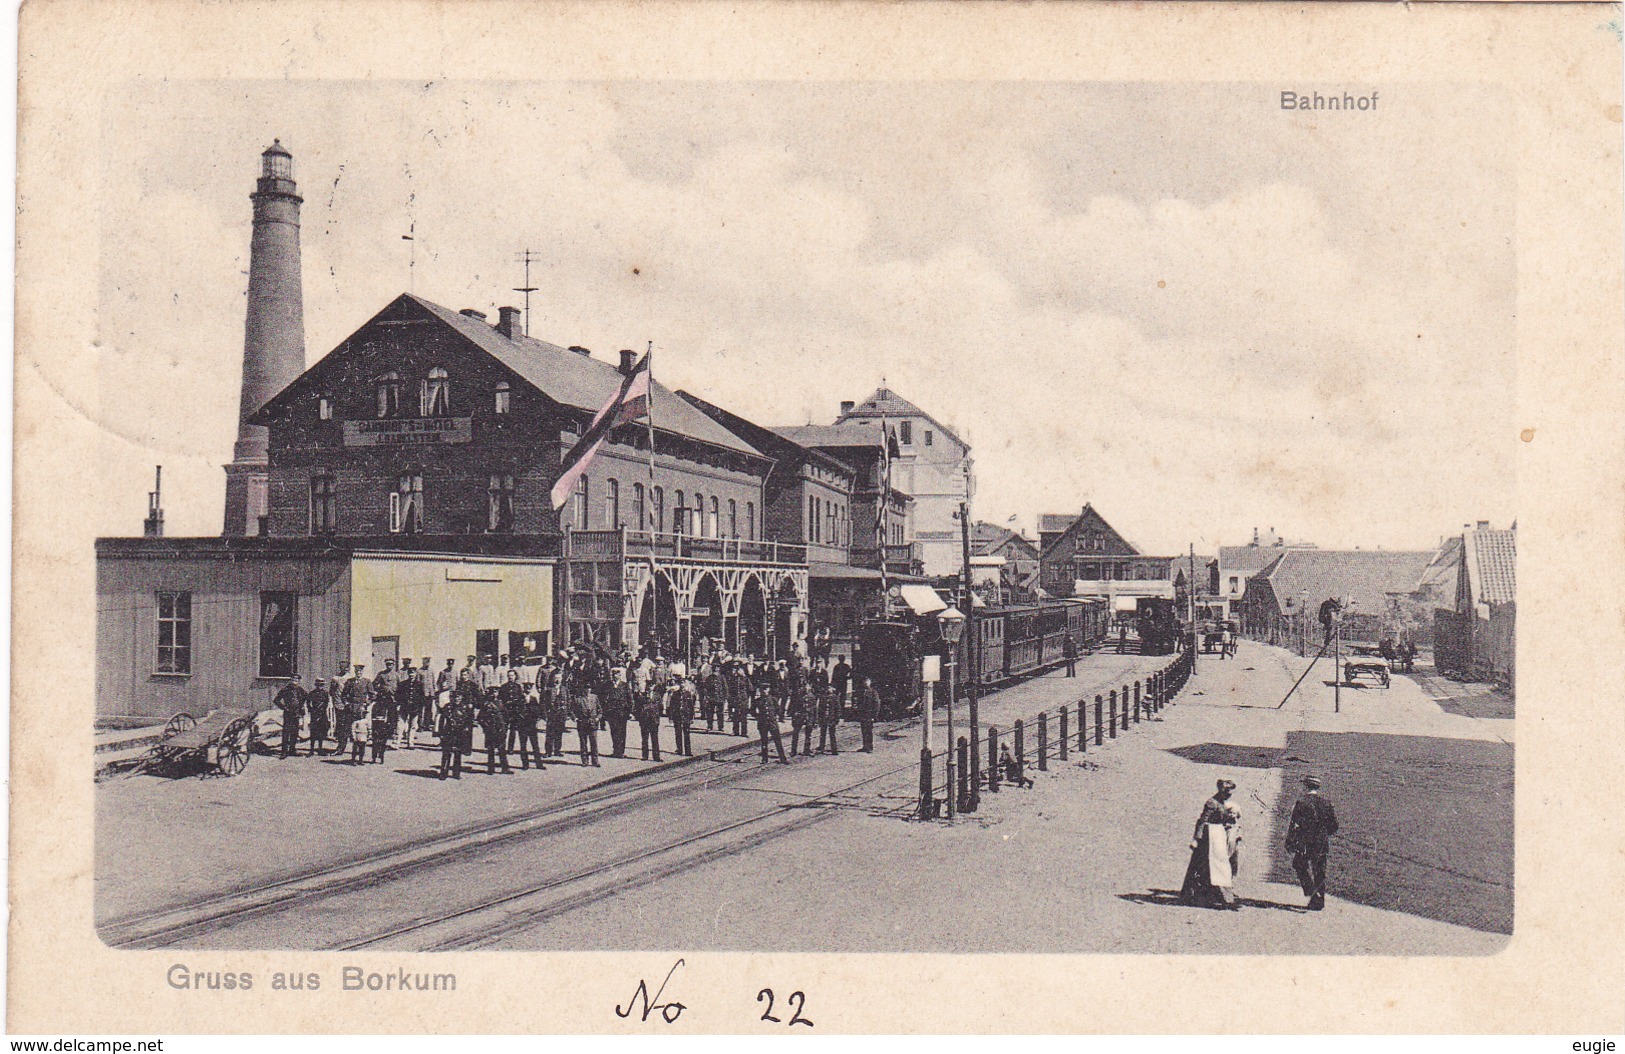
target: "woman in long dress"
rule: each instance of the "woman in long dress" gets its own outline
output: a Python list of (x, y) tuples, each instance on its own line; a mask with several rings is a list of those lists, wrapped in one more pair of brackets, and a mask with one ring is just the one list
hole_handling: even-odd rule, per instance
[(1215, 794), (1205, 802), (1195, 827), (1190, 845), (1191, 854), (1180, 895), (1182, 903), (1233, 910), (1239, 909), (1233, 889), (1235, 875), (1239, 867), (1239, 809), (1229, 800), (1237, 784), (1227, 779), (1219, 779)]

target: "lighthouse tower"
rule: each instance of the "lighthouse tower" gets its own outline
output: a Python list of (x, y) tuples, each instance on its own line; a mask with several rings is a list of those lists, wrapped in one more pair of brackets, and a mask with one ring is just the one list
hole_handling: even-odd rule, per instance
[(225, 466), (227, 481), (224, 536), (262, 535), (268, 504), (268, 428), (248, 424), (248, 417), (301, 374), (305, 364), (299, 231), (301, 198), (294, 180), (291, 155), (277, 140), (261, 154), (263, 167), (252, 196), (253, 217), (238, 435), (232, 462)]

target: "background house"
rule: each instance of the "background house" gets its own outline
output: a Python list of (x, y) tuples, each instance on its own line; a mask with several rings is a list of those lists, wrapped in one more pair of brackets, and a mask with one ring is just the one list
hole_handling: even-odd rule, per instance
[(1491, 529), (1485, 520), (1465, 530), (1459, 538), (1459, 558), (1453, 607), (1435, 612), (1435, 666), (1450, 676), (1495, 682), (1510, 687), (1515, 686), (1516, 556), (1516, 526), (1505, 530)]
[(1319, 606), (1328, 599), (1338, 599), (1343, 605), (1343, 639), (1375, 642), (1394, 631), (1389, 600), (1391, 593), (1411, 591), (1435, 554), (1431, 551), (1284, 549), (1270, 565), (1252, 576), (1239, 606), (1243, 632), (1271, 643), (1291, 646), (1302, 653), (1318, 651), (1324, 636), (1318, 618)]

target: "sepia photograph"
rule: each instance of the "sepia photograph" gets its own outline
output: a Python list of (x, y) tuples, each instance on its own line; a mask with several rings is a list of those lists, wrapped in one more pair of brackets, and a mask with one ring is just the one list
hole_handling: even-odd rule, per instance
[(1625, 504), (1621, 17), (1610, 4), (778, 4), (43, 0), (20, 13), (7, 1029), (34, 1035), (1115, 1035), (1610, 1034), (1620, 1019), (1617, 703), (1607, 662), (1625, 647)]
[(1507, 95), (1486, 89), (1249, 85), (475, 84), (160, 84), (108, 102), (99, 385), (133, 394), (110, 417), (96, 539), (96, 905), (99, 936), (116, 949), (461, 949), (1414, 954), (1492, 954), (1513, 931), (1516, 560), (1513, 175), (1496, 120), (1442, 142), (1436, 130), (1507, 110)]

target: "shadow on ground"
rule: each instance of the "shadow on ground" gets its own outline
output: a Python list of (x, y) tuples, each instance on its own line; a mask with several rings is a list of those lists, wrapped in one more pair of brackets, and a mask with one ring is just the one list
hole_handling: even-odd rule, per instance
[(1170, 753), (1198, 764), (1231, 768), (1273, 769), (1281, 767), (1286, 751), (1280, 748), (1249, 746), (1208, 742), (1171, 749)]
[(1272, 819), (1268, 880), (1295, 884), (1296, 877), (1281, 847), (1302, 774), (1313, 772), (1324, 780), (1323, 794), (1336, 805), (1341, 830), (1332, 840), (1327, 883), (1328, 894), (1366, 905), (1415, 915), (1489, 932), (1511, 934), (1513, 925), (1514, 830), (1513, 747), (1502, 743), (1432, 737), (1299, 731), (1291, 733), (1282, 755), (1283, 789)]
[[(1155, 906), (1181, 907), (1193, 910), (1219, 910), (1198, 905), (1188, 904), (1181, 900), (1178, 890), (1153, 889), (1143, 893), (1125, 893), (1117, 894), (1118, 899), (1133, 903)], [(1236, 902), (1244, 908), (1278, 910), (1296, 914), (1308, 912), (1306, 907), (1247, 897), (1238, 897)]]

